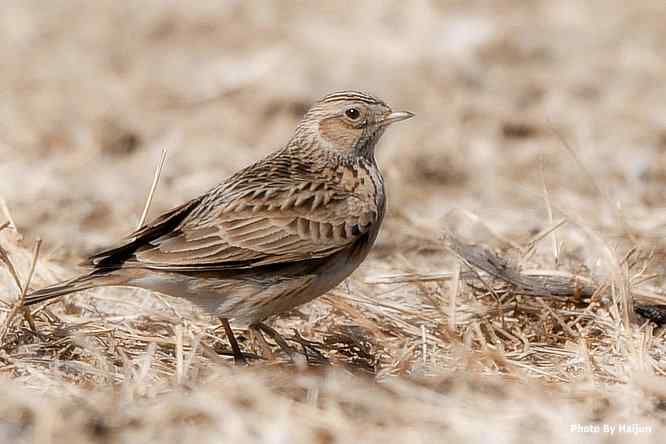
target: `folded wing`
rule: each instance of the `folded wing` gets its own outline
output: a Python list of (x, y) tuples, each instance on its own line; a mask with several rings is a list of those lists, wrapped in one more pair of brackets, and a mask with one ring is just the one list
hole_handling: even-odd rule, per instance
[(377, 221), (379, 209), (351, 193), (333, 189), (328, 183), (303, 181), (295, 186), (270, 188), (266, 187), (221, 193), (174, 210), (133, 234), (124, 244), (93, 256), (88, 262), (95, 267), (105, 267), (121, 260), (124, 267), (136, 267), (177, 271), (241, 269), (300, 261), (305, 259), (326, 257), (351, 245), (368, 231), (371, 225)]

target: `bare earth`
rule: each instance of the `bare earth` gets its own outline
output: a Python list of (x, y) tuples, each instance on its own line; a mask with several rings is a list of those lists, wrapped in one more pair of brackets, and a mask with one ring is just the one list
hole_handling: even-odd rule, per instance
[[(35, 333), (15, 305), (20, 293), (6, 265), (0, 268), (0, 442), (77, 443), (89, 442), (310, 443), (662, 442), (666, 427), (666, 353), (664, 330), (634, 313), (634, 305), (666, 302), (663, 277), (666, 254), (666, 4), (661, 0), (463, 1), (235, 2), (25, 1), (4, 0), (0, 17), (0, 223), (0, 245), (24, 283), (28, 277), (36, 239), (43, 239), (31, 286), (37, 288), (74, 275), (79, 258), (131, 232), (138, 223), (163, 147), (169, 154), (149, 213), (153, 215), (207, 190), (226, 176), (281, 145), (312, 101), (336, 89), (365, 89), (418, 116), (387, 131), (377, 155), (387, 181), (389, 209), (381, 236), (369, 259), (344, 285), (315, 302), (279, 318), (272, 324), (302, 351), (296, 330), (331, 362), (327, 367), (309, 350), (309, 364), (274, 350), (273, 359), (255, 361), (247, 368), (235, 367), (219, 324), (184, 302), (142, 291), (115, 288), (86, 292), (32, 313)], [(522, 275), (557, 276), (573, 289), (565, 295), (527, 294), (453, 253), (445, 234), (494, 252)], [(261, 353), (246, 331), (238, 330), (244, 348)]]

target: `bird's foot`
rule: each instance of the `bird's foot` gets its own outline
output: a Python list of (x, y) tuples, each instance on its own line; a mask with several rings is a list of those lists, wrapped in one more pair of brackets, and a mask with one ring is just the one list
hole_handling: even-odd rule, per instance
[[(314, 345), (322, 345), (305, 339), (295, 330), (294, 337), (289, 339), (300, 344), (303, 350), (302, 352), (296, 350), (290, 346), (285, 338), (273, 328), (263, 323), (257, 323), (250, 326), (251, 330), (257, 333), (257, 337), (270, 349), (270, 347), (264, 338), (262, 333), (266, 333), (292, 361), (304, 358), (307, 364), (328, 365), (329, 361)], [(272, 355), (272, 351), (269, 350), (268, 356)]]
[(305, 339), (300, 334), (296, 329), (293, 329), (294, 334), (294, 338), (292, 340), (300, 344), (303, 350), (303, 355), (305, 356), (308, 363), (322, 365), (331, 365), (328, 359), (318, 348), (323, 346), (323, 344)]

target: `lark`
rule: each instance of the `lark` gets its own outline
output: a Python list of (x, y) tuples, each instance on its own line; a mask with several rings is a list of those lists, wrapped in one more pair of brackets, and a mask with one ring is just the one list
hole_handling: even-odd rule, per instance
[(280, 149), (236, 173), (205, 193), (164, 213), (114, 245), (88, 258), (84, 264), (88, 269), (84, 275), (29, 293), (24, 303), (31, 305), (72, 293), (103, 286), (137, 287), (188, 300), (220, 318), (236, 358), (243, 358), (228, 321), (270, 333), (275, 331), (263, 323), (268, 318), (309, 302), (338, 285), (364, 261), (377, 237), (385, 212), (384, 181), (375, 159), (375, 148), (388, 125), (413, 117), (408, 111), (395, 112), (382, 100), (366, 93), (346, 91), (329, 94), (312, 106), (297, 127), (290, 141)]

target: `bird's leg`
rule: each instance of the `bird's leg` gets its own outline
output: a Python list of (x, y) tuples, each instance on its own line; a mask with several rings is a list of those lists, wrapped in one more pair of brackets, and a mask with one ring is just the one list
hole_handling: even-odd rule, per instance
[(234, 335), (229, 323), (228, 319), (224, 318), (220, 318), (228, 340), (231, 347), (235, 362), (237, 363), (247, 364), (247, 362), (241, 351), (240, 347)]
[(292, 358), (295, 352), (287, 343), (285, 339), (275, 330), (264, 323), (258, 322), (259, 323), (251, 324), (250, 328), (260, 333), (263, 332), (270, 336), (283, 351), (291, 358)]

